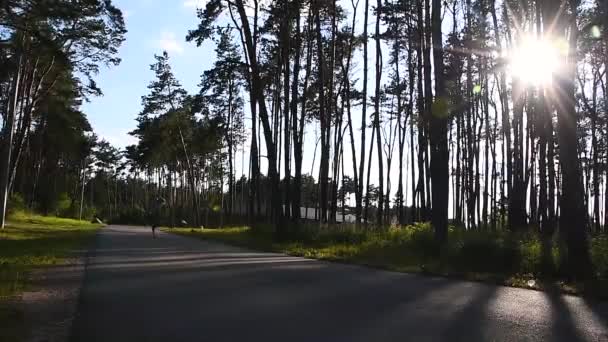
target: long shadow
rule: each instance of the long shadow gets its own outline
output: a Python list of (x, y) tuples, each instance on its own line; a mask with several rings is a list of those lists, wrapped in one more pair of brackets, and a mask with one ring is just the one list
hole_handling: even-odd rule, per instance
[[(320, 269), (302, 270), (295, 269), (290, 271), (290, 265), (279, 264), (277, 268), (270, 268), (266, 265), (258, 270), (249, 266), (228, 266), (229, 272), (217, 278), (200, 277), (194, 273), (190, 279), (187, 274), (199, 270), (191, 269), (158, 272), (157, 277), (163, 278), (162, 284), (155, 283), (152, 287), (164, 289), (154, 298), (173, 296), (183, 302), (185, 296), (194, 301), (201, 301), (205, 304), (195, 313), (182, 315), (157, 326), (150, 322), (152, 337), (148, 340), (162, 340), (157, 336), (164, 336), (162, 330), (178, 325), (186, 329), (173, 330), (175, 340), (201, 340), (200, 330), (204, 333), (204, 340), (233, 340), (244, 339), (252, 341), (281, 340), (299, 341), (322, 340), (349, 340), (345, 337), (377, 316), (425, 296), (432, 296), (432, 293), (452, 283), (448, 281), (392, 273), (309, 261), (309, 263), (326, 266)], [(91, 316), (78, 318), (72, 337), (73, 341), (85, 340), (89, 334), (97, 332), (93, 319), (99, 315), (99, 309), (88, 307)], [(106, 293), (107, 299), (117, 300), (117, 306), (129, 305), (123, 301), (136, 300), (130, 295), (145, 296), (141, 292), (147, 289), (130, 288), (117, 297)], [(121, 331), (121, 337), (126, 338), (137, 336), (135, 331)], [(87, 281), (88, 286), (100, 286), (99, 280), (94, 277)], [(114, 330), (127, 329), (137, 329), (137, 322), (134, 326), (115, 326)], [(81, 304), (94, 305), (95, 299), (88, 296)], [(85, 292), (92, 296), (96, 294), (89, 287)], [(138, 279), (142, 276), (130, 273), (130, 277)], [(169, 289), (163, 284), (174, 285), (174, 290)], [(143, 317), (155, 313), (140, 312)], [(141, 280), (143, 285), (151, 285), (145, 280)], [(136, 308), (130, 308), (125, 314)], [(119, 280), (112, 276), (113, 281)]]
[(197, 277), (226, 274), (233, 274), (237, 276), (242, 273), (255, 273), (281, 271), (289, 270), (293, 266), (299, 266), (292, 269), (301, 269), (301, 266), (308, 265), (320, 269), (326, 268), (326, 266), (317, 264), (313, 261), (304, 260), (296, 263), (292, 262), (278, 261), (273, 262), (231, 263), (225, 263), (210, 265), (175, 265), (159, 266), (135, 270), (132, 268), (96, 268), (92, 267), (87, 270), (87, 276), (101, 280), (110, 278), (114, 281), (136, 280), (144, 278), (149, 278), (153, 281), (159, 281), (166, 282), (175, 277), (188, 277), (192, 278)]
[[(92, 266), (131, 265), (135, 266), (137, 265), (156, 264), (163, 263), (168, 265), (178, 263), (200, 262), (227, 259), (265, 259), (296, 258), (283, 255), (220, 255), (223, 253), (217, 253), (213, 256), (205, 256), (205, 252), (198, 253), (199, 254), (204, 254), (197, 257), (187, 258), (164, 258), (152, 259), (152, 257), (141, 256), (138, 260), (110, 261), (92, 261), (88, 264)], [(122, 257), (122, 254), (115, 257), (118, 258)], [(140, 260), (147, 258), (151, 260)], [(224, 254), (229, 254), (229, 252), (225, 252)], [(236, 254), (235, 252), (230, 254)]]
[(500, 324), (497, 322), (489, 322), (488, 305), (495, 296), (499, 287), (488, 285), (479, 284), (478, 291), (473, 294), (470, 300), (466, 303), (464, 307), (453, 314), (456, 317), (450, 318), (450, 323), (445, 329), (442, 334), (442, 340), (448, 341), (485, 341), (492, 340), (495, 336), (487, 336), (487, 334), (492, 334), (490, 325)]
[(552, 324), (550, 334), (551, 340), (558, 341), (585, 341), (585, 339), (577, 328), (585, 328), (583, 327), (577, 327), (574, 321), (571, 310), (566, 304), (563, 296), (559, 288), (552, 282), (546, 285), (546, 290), (543, 295), (548, 299), (551, 307), (551, 320)]
[(608, 300), (597, 300), (591, 297), (583, 297), (583, 299), (588, 308), (595, 314), (598, 319), (600, 319), (607, 328), (608, 330)]
[(49, 246), (57, 248), (69, 247), (81, 241), (86, 236), (81, 233), (72, 232), (68, 233), (62, 232), (52, 236), (47, 236), (34, 238), (10, 240), (8, 239), (0, 239), (0, 257), (19, 257), (27, 255), (38, 255), (42, 252), (49, 252)]
[[(86, 266), (87, 273), (106, 274), (114, 279), (124, 279), (137, 278), (150, 275), (159, 279), (176, 275), (196, 274), (194, 273), (224, 271), (229, 272), (250, 271), (273, 270), (297, 265), (299, 266), (308, 265), (318, 269), (327, 267), (313, 260), (301, 259), (277, 256), (278, 257), (249, 257), (228, 257), (194, 258), (175, 260), (165, 260), (138, 262), (121, 261), (117, 262), (101, 262), (89, 261)], [(76, 276), (80, 273), (69, 265), (58, 265), (50, 268), (50, 275), (45, 282), (50, 285), (63, 282)], [(221, 260), (221, 262), (213, 263), (214, 260)], [(211, 262), (205, 265), (204, 261)], [(150, 264), (158, 264), (147, 267)], [(121, 265), (129, 265), (124, 267)]]
[(584, 302), (587, 308), (593, 316), (598, 322), (601, 326), (603, 333), (598, 339), (608, 341), (608, 301), (600, 301), (602, 302), (594, 301), (589, 298), (583, 298)]
[[(202, 250), (199, 248), (193, 248), (189, 249), (173, 247), (169, 247), (165, 248), (136, 248), (132, 249), (128, 248), (118, 248), (114, 249), (110, 248), (96, 249), (95, 254), (100, 256), (107, 255), (117, 255), (126, 256), (149, 255), (183, 254), (185, 255), (190, 254), (213, 254), (236, 253), (248, 253), (246, 252), (240, 252), (220, 250)], [(251, 254), (271, 254), (273, 253), (251, 251)]]
[[(410, 334), (405, 328), (393, 325), (389, 327), (382, 324), (388, 320), (418, 320), (422, 327), (421, 318), (408, 316), (416, 302), (420, 300), (424, 301), (443, 289), (449, 287), (450, 282), (416, 277), (396, 279), (380, 277), (376, 281), (356, 286), (348, 286), (350, 280), (340, 279), (332, 280), (330, 286), (325, 282), (319, 285), (316, 292), (310, 292), (305, 296), (301, 296), (290, 304), (281, 304), (278, 308), (273, 306), (261, 312), (257, 312), (255, 318), (246, 319), (241, 324), (252, 333), (262, 333), (254, 340), (259, 341), (273, 340), (278, 341), (353, 341), (357, 340), (372, 341), (403, 339)], [(255, 327), (255, 323), (277, 321), (283, 322), (273, 331), (258, 331)]]

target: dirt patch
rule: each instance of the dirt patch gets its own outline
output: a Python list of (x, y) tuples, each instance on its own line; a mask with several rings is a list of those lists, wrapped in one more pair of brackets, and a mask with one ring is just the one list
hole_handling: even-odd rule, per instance
[(31, 280), (27, 290), (22, 293), (19, 307), (26, 325), (27, 334), (24, 340), (28, 342), (61, 342), (69, 340), (73, 321), (76, 315), (80, 293), (84, 279), (86, 260), (86, 253), (82, 252), (70, 260), (67, 264), (35, 270), (31, 275)]

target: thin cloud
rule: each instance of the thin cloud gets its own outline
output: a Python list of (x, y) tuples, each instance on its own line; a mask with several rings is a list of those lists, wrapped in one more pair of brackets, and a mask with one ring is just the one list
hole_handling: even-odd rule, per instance
[(118, 131), (120, 132), (115, 132), (108, 134), (101, 134), (101, 137), (104, 138), (114, 146), (120, 148), (124, 148), (130, 145), (138, 144), (138, 139), (128, 134), (129, 131)]
[(183, 2), (183, 6), (187, 8), (203, 8), (206, 4), (207, 0), (186, 0)]
[(157, 41), (157, 47), (170, 53), (181, 54), (184, 52), (184, 48), (181, 43), (181, 42), (177, 40), (176, 35), (172, 32), (166, 31), (162, 31), (160, 37)]

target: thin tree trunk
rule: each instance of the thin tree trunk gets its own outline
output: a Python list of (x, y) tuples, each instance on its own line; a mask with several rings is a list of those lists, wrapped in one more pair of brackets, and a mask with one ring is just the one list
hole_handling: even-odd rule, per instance
[(370, 185), (371, 167), (372, 155), (374, 148), (374, 137), (376, 133), (375, 126), (372, 126), (372, 134), (370, 142), (371, 145), (369, 151), (369, 160), (368, 164), (366, 182), (365, 202), (364, 221), (366, 225), (368, 222), (368, 217), (370, 201)]
[(418, 182), (416, 190), (416, 196), (419, 200), (418, 211), (416, 220), (422, 221), (427, 219), (426, 211), (427, 211), (426, 203), (425, 184), (425, 177), (424, 158), (426, 151), (425, 122), (427, 119), (425, 94), (424, 89), (424, 80), (425, 78), (423, 56), (425, 47), (424, 28), (423, 1), (419, 0), (417, 8), (418, 30), (419, 42), (417, 52), (417, 70), (418, 78), (417, 85), (418, 123), (417, 127), (418, 131), (418, 153), (417, 157), (418, 175)]
[[(348, 125), (350, 140), (351, 151), (353, 170), (353, 180), (355, 187), (355, 196), (356, 206), (360, 206), (362, 202), (362, 193), (359, 184), (359, 177), (363, 177), (358, 172), (356, 151), (353, 124), (351, 112), (351, 83), (349, 78), (353, 49), (353, 45), (355, 38), (355, 30), (357, 11), (359, 0), (356, 3), (352, 1), (353, 9), (353, 15), (348, 47), (347, 62), (343, 72), (346, 86), (345, 93), (346, 91), (346, 106)], [(357, 216), (356, 224), (360, 224), (360, 212)], [(360, 209), (359, 207), (356, 212)]]
[[(356, 204), (356, 216), (357, 224), (361, 224), (363, 191), (363, 184), (365, 160), (366, 140), (366, 134), (367, 126), (366, 122), (367, 116), (367, 100), (368, 92), (367, 94), (368, 71), (368, 27), (369, 5), (369, 0), (365, 0), (363, 31), (363, 61), (364, 65), (363, 70), (362, 108), (362, 113), (361, 118), (362, 122), (361, 127), (361, 140), (359, 172), (359, 192), (361, 195)], [(368, 205), (368, 197), (366, 189), (366, 208)], [(367, 208), (366, 210), (365, 224), (367, 224)]]
[(290, 218), (291, 206), (291, 187), (290, 183), (291, 173), (291, 149), (290, 144), (291, 140), (290, 133), (291, 122), (290, 111), (290, 45), (291, 39), (290, 35), (292, 24), (292, 13), (289, 2), (285, 2), (286, 9), (283, 24), (283, 31), (282, 29), (283, 41), (282, 43), (283, 47), (282, 51), (283, 63), (283, 86), (284, 92), (283, 96), (284, 104), (284, 137), (283, 135), (284, 143), (284, 187), (285, 199), (284, 197), (285, 214), (286, 218)]
[[(292, 220), (297, 223), (301, 217), (301, 152), (297, 149), (302, 147), (298, 143), (299, 132), (298, 125), (298, 115), (297, 117), (298, 107), (299, 76), (300, 70), (301, 46), (302, 44), (300, 22), (301, 18), (300, 13), (300, 0), (295, 0), (294, 5), (296, 27), (294, 68), (293, 73), (291, 110), (292, 130), (292, 135), (294, 143), (294, 152), (295, 172), (294, 183), (292, 187), (293, 193), (291, 197), (292, 209)], [(290, 189), (287, 189), (288, 193)]]
[(9, 103), (9, 111), (7, 114), (7, 121), (6, 128), (8, 131), (6, 135), (4, 158), (5, 162), (4, 169), (0, 171), (2, 173), (0, 185), (0, 205), (2, 205), (0, 212), (0, 229), (4, 229), (6, 222), (7, 206), (9, 194), (9, 181), (11, 166), (12, 151), (14, 134), (14, 128), (18, 99), (19, 86), (21, 82), (21, 76), (23, 60), (23, 56), (18, 56), (17, 73), (13, 78), (12, 91)]
[(321, 31), (320, 8), (319, 0), (315, 0), (313, 7), (314, 11), (316, 30), (317, 53), (318, 65), (319, 91), (319, 104), (321, 135), (321, 148), (320, 171), (320, 197), (321, 223), (327, 223), (328, 199), (328, 185), (329, 163), (329, 150), (330, 148), (328, 138), (329, 128), (330, 122), (329, 118), (330, 114), (327, 112), (325, 92), (325, 67), (323, 48), (323, 41)]
[(378, 226), (381, 227), (383, 222), (384, 188), (383, 160), (382, 149), (382, 137), (380, 127), (380, 99), (382, 95), (380, 90), (382, 73), (382, 54), (380, 38), (380, 28), (382, 5), (382, 1), (378, 0), (376, 10), (376, 28), (375, 32), (376, 48), (376, 77), (375, 98), (374, 105), (375, 109), (374, 118), (374, 125), (377, 131), (376, 137), (377, 141), (378, 169), (379, 191), (377, 222)]

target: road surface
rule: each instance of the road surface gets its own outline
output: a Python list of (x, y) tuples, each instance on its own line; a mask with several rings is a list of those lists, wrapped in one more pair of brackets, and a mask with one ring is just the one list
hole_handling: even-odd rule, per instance
[(324, 262), (270, 253), (255, 252), (230, 246), (162, 233), (154, 240), (149, 229), (138, 227), (109, 226), (100, 232), (89, 262), (78, 313), (73, 327), (72, 341), (286, 341), (527, 341), (608, 341), (608, 303), (594, 304), (577, 297), (553, 295), (535, 291), (391, 272), (356, 266)]

